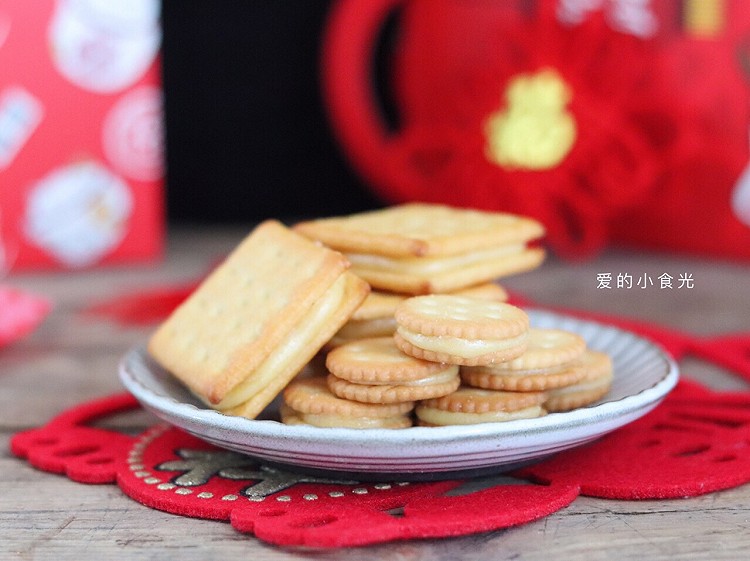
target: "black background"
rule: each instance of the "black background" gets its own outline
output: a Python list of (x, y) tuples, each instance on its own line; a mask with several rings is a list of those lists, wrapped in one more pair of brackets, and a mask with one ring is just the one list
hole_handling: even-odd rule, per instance
[(319, 85), (320, 47), (323, 27), (331, 2), (320, 0), (164, 0), (162, 9), (163, 39), (163, 71), (166, 115), (167, 207), (171, 223), (245, 223), (270, 217), (291, 218), (339, 214), (383, 205), (381, 200), (358, 178), (339, 148), (327, 122)]

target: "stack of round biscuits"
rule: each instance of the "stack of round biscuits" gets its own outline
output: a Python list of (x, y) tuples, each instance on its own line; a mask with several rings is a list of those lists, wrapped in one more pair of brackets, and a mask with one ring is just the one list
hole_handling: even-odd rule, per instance
[(601, 398), (609, 389), (612, 378), (612, 366), (608, 356), (586, 348), (586, 343), (579, 335), (559, 329), (530, 328), (527, 314), (521, 309), (506, 303), (484, 303), (448, 295), (417, 296), (404, 302), (396, 311), (397, 329), (394, 338), (398, 347), (406, 354), (459, 365), (462, 385), (458, 391), (443, 397), (424, 400), (417, 405), (415, 413), (420, 425), (470, 424), (482, 422), (492, 422), (540, 416), (549, 411), (564, 411), (591, 403)]
[(496, 282), (499, 276), (532, 269), (542, 262), (543, 250), (525, 245), (544, 232), (540, 224), (524, 217), (430, 205), (405, 205), (347, 217), (317, 220), (299, 224), (294, 229), (345, 254), (352, 263), (352, 271), (369, 283), (374, 290), (326, 347), (325, 361), (312, 369), (312, 376), (300, 376), (285, 389), (282, 422), (361, 428), (405, 427), (415, 423), (425, 426), (483, 423), (537, 417), (552, 411), (565, 411), (597, 401), (608, 391), (612, 380), (612, 365), (608, 356), (588, 349), (582, 337), (565, 331), (530, 327), (527, 313), (507, 302), (507, 294)]

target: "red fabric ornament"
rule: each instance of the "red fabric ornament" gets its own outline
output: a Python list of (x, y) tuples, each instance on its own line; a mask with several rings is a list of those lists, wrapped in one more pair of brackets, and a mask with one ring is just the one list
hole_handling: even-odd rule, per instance
[[(738, 180), (750, 158), (747, 147), (738, 145), (727, 137), (715, 135), (711, 142), (695, 135), (679, 145), (671, 146), (661, 152), (665, 166), (655, 181), (649, 203), (635, 210), (631, 209), (613, 217), (610, 227), (613, 236), (627, 245), (665, 250), (682, 249), (688, 239), (691, 251), (725, 258), (750, 257), (750, 243), (744, 243), (750, 232), (750, 228), (735, 218), (729, 216), (728, 207)], [(687, 186), (712, 186), (704, 192), (685, 193)]]
[[(395, 201), (420, 200), (509, 211), (534, 216), (546, 225), (550, 240), (559, 251), (569, 254), (599, 249), (607, 240), (606, 223), (615, 212), (641, 202), (655, 175), (656, 163), (644, 133), (626, 118), (625, 104), (648, 67), (644, 62), (649, 54), (642, 41), (611, 30), (597, 17), (575, 28), (560, 26), (551, 13), (543, 12), (539, 17), (515, 20), (513, 25), (499, 25), (483, 35), (484, 48), (494, 54), (477, 65), (469, 63), (462, 73), (448, 77), (428, 93), (403, 71), (397, 84), (398, 102), (403, 108), (400, 130), (384, 143), (385, 159), (363, 130), (347, 136), (352, 142), (348, 146), (376, 188), (384, 181), (387, 197)], [(558, 109), (571, 117), (575, 125), (575, 137), (570, 147), (556, 147), (566, 153), (558, 163), (544, 163), (542, 169), (498, 163), (488, 156), (491, 117), (513, 110), (508, 94), (517, 79), (551, 71), (569, 91), (571, 101)], [(437, 65), (441, 64), (426, 53), (415, 54), (406, 62)], [(338, 125), (352, 129), (359, 121), (348, 121)], [(340, 77), (331, 74), (332, 89)], [(348, 100), (336, 98), (344, 106)]]
[[(648, 87), (649, 95), (634, 96), (627, 103), (632, 122), (642, 128), (662, 165), (652, 186), (648, 203), (613, 217), (610, 224), (613, 237), (630, 245), (672, 249), (684, 247), (687, 239), (692, 251), (724, 257), (750, 256), (749, 224), (739, 221), (730, 207), (738, 182), (750, 159), (750, 151), (747, 139), (750, 108), (747, 95), (750, 66), (741, 64), (742, 48), (736, 45), (738, 32), (730, 27), (725, 33), (710, 40), (687, 40), (665, 43), (657, 52), (661, 71)], [(747, 17), (737, 13), (740, 23)]]
[(147, 325), (159, 322), (163, 320), (197, 288), (200, 282), (187, 282), (189, 283), (170, 285), (130, 292), (112, 297), (96, 303), (84, 310), (84, 314), (93, 316), (104, 317), (124, 325)]
[(142, 326), (157, 323), (163, 320), (193, 292), (213, 269), (221, 263), (222, 259), (218, 257), (209, 268), (206, 274), (194, 280), (177, 283), (145, 288), (116, 295), (95, 303), (83, 310), (84, 315), (95, 317), (106, 318), (124, 325)]
[[(426, 201), (529, 214), (547, 226), (549, 246), (566, 256), (585, 256), (612, 242), (729, 257), (750, 258), (750, 151), (747, 132), (750, 121), (750, 51), (747, 40), (749, 8), (742, 0), (719, 1), (701, 13), (677, 0), (628, 6), (613, 2), (563, 3), (554, 0), (478, 3), (443, 0), (375, 0), (367, 3), (339, 0), (328, 21), (323, 52), (323, 86), (330, 119), (344, 151), (364, 180), (389, 202)], [(563, 158), (546, 161), (542, 167), (519, 165), (520, 159), (488, 157), (488, 138), (495, 154), (501, 134), (492, 124), (512, 107), (506, 96), (520, 77), (536, 75), (550, 69), (571, 92), (565, 110), (577, 124), (574, 146), (556, 141)], [(395, 13), (399, 23), (388, 65), (392, 120), (387, 122), (372, 81), (375, 47), (389, 14)], [(505, 135), (527, 143), (537, 154), (555, 133), (541, 133), (545, 127), (518, 127)], [(556, 122), (546, 114), (539, 122)], [(579, 13), (562, 17), (565, 10)]]

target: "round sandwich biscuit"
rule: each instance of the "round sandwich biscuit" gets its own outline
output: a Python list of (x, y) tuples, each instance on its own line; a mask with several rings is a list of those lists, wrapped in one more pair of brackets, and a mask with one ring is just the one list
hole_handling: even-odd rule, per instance
[(284, 424), (304, 424), (322, 427), (373, 428), (405, 428), (413, 425), (409, 414), (414, 407), (414, 402), (408, 402), (393, 404), (382, 404), (362, 403), (339, 398), (330, 392), (324, 376), (297, 377), (284, 390), (283, 397), (284, 402), (281, 408), (281, 419)]
[(422, 401), (417, 406), (415, 411), (419, 426), (436, 426), (459, 425), (499, 422), (539, 417), (545, 415), (547, 411), (542, 407), (547, 395), (543, 392), (511, 392), (488, 390), (463, 386), (456, 391), (444, 397)]
[(609, 355), (602, 352), (587, 349), (580, 360), (582, 366), (586, 374), (582, 380), (572, 385), (547, 391), (548, 396), (544, 406), (549, 411), (559, 412), (568, 411), (591, 404), (604, 397), (611, 387), (613, 379), (613, 364)]
[[(396, 307), (410, 296), (403, 294), (389, 293), (372, 290), (361, 305), (354, 313), (347, 323), (340, 329), (327, 345), (329, 349), (353, 340), (376, 337), (392, 336), (396, 329), (397, 325), (394, 315)], [(490, 282), (459, 290), (452, 294), (467, 297), (504, 302), (509, 298), (507, 291), (497, 283)]]
[(542, 391), (570, 385), (578, 382), (584, 378), (586, 372), (579, 360), (586, 348), (585, 340), (577, 334), (559, 329), (530, 328), (527, 349), (522, 355), (504, 363), (462, 369), (461, 374), (463, 382), (468, 385), (480, 388), (521, 392), (530, 391)]
[(448, 365), (419, 359), (403, 353), (396, 346), (392, 337), (380, 337), (352, 341), (327, 353), (325, 364), (328, 371), (340, 378), (356, 383), (376, 385), (390, 384), (396, 381), (406, 382), (424, 379), (449, 370), (457, 374), (458, 368), (454, 365)]
[(354, 341), (343, 345), (328, 353), (326, 360), (326, 365), (330, 373), (328, 377), (328, 386), (332, 393), (341, 398), (369, 403), (388, 403), (411, 402), (445, 395), (456, 390), (460, 383), (459, 366), (426, 361), (404, 354), (396, 346), (392, 337), (381, 337)]
[(487, 301), (452, 295), (428, 295), (409, 298), (397, 308), (395, 315), (398, 327), (393, 337), (399, 349), (410, 356), (430, 361), (462, 365), (484, 365), (511, 360), (523, 354), (527, 346), (529, 319), (526, 313), (519, 308), (503, 302)]

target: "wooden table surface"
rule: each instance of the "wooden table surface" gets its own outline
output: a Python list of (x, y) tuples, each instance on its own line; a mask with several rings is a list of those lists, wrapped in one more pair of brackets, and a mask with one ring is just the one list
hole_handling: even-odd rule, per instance
[[(38, 426), (56, 414), (83, 401), (122, 391), (116, 372), (118, 360), (129, 347), (144, 340), (151, 329), (120, 326), (80, 314), (85, 305), (120, 293), (196, 279), (238, 242), (248, 229), (172, 230), (165, 260), (155, 265), (111, 268), (94, 272), (14, 275), (3, 282), (49, 296), (56, 308), (37, 332), (0, 352), (0, 559), (135, 559), (237, 559), (270, 560), (453, 559), (578, 560), (746, 559), (750, 550), (750, 485), (689, 499), (662, 501), (618, 501), (584, 498), (546, 518), (517, 528), (452, 539), (399, 542), (351, 549), (309, 551), (274, 547), (236, 531), (227, 523), (189, 519), (149, 509), (124, 496), (115, 485), (83, 485), (35, 469), (10, 454), (7, 442), (16, 431)], [(750, 266), (662, 254), (612, 251), (595, 259), (576, 264), (551, 258), (538, 270), (504, 280), (504, 285), (539, 303), (611, 313), (655, 322), (703, 335), (750, 329)], [(746, 389), (748, 384), (720, 368), (686, 359), (681, 372), (716, 389)], [(599, 273), (630, 274), (635, 280), (632, 289), (598, 288)], [(155, 421), (145, 413), (118, 421), (125, 427), (145, 427)], [(657, 277), (665, 272), (676, 279), (673, 289), (660, 289)], [(680, 275), (691, 275), (695, 286), (677, 289), (676, 282)], [(634, 284), (643, 275), (650, 275), (655, 285), (642, 289)]]

